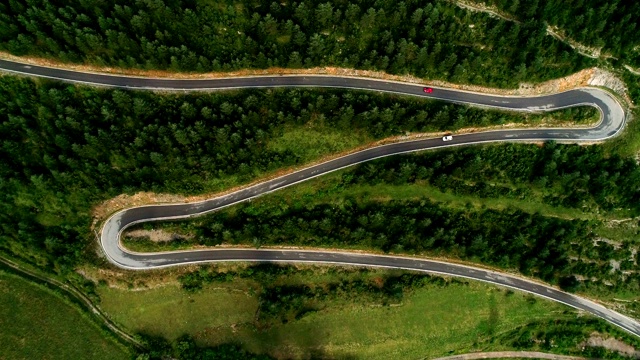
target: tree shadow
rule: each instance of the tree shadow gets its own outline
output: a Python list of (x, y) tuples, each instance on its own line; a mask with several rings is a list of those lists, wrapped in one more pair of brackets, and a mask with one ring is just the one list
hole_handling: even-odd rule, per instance
[(481, 334), (486, 335), (490, 337), (496, 334), (500, 319), (499, 311), (497, 305), (495, 293), (491, 291), (491, 295), (488, 302), (488, 317), (480, 322), (478, 326), (478, 330)]
[[(288, 342), (284, 337), (275, 336), (272, 340), (271, 346), (264, 346), (257, 352), (248, 351), (242, 344), (234, 342), (226, 343), (213, 346), (199, 346), (194, 338), (189, 335), (184, 335), (171, 342), (160, 336), (145, 334), (136, 334), (145, 345), (145, 349), (137, 352), (135, 360), (164, 360), (168, 359), (185, 360), (317, 360), (324, 359), (347, 360), (356, 360), (356, 356), (349, 354), (336, 356), (327, 354), (322, 348), (324, 344), (322, 334), (319, 328), (314, 328), (314, 332), (304, 338), (309, 340), (307, 342), (295, 344), (301, 348), (305, 349), (306, 353), (295, 355), (284, 355), (278, 351), (278, 344), (284, 344)], [(259, 337), (260, 333), (255, 335)]]

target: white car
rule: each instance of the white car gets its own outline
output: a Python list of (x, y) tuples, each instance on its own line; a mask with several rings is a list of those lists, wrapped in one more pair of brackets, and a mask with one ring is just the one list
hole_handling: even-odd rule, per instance
[(450, 135), (446, 135), (448, 136), (445, 136), (441, 139), (446, 142), (446, 141), (450, 141), (454, 138)]

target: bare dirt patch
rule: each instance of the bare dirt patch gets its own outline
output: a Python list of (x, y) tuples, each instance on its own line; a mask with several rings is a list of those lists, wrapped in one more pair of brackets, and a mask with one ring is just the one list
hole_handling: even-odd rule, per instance
[(175, 240), (186, 239), (190, 238), (191, 236), (182, 235), (168, 232), (164, 230), (160, 229), (147, 230), (141, 229), (129, 231), (123, 235), (133, 238), (142, 238), (147, 239), (153, 242), (167, 242)]
[(521, 83), (518, 89), (498, 89), (472, 85), (465, 85), (457, 84), (436, 80), (431, 82), (433, 85), (462, 90), (501, 95), (533, 96), (561, 92), (580, 87), (588, 86), (592, 76), (595, 72), (596, 68), (589, 68), (562, 78), (551, 80), (536, 84), (526, 83)]
[(589, 338), (584, 345), (592, 347), (603, 347), (609, 350), (618, 352), (623, 355), (638, 359), (640, 356), (640, 351), (636, 350), (634, 347), (614, 338), (603, 338), (599, 333), (593, 333)]
[(454, 4), (463, 9), (476, 12), (481, 12), (486, 13), (494, 17), (500, 18), (504, 20), (520, 23), (519, 21), (508, 14), (502, 12), (496, 8), (483, 3), (479, 3), (467, 1), (459, 0), (457, 1), (453, 1)]
[(616, 241), (602, 237), (596, 237), (593, 241), (593, 246), (598, 247), (600, 242), (606, 243), (610, 245), (616, 250), (620, 249), (622, 245), (622, 243), (618, 241)]
[(635, 69), (632, 67), (628, 65), (624, 65), (625, 68), (630, 72), (635, 75), (640, 75), (640, 69)]
[(618, 94), (624, 97), (627, 102), (631, 104), (632, 102), (627, 93), (628, 89), (624, 82), (611, 72), (600, 68), (593, 68), (594, 71), (590, 79), (588, 80), (587, 84), (591, 86), (599, 86), (608, 88), (612, 90)]
[(548, 34), (561, 41), (567, 44), (579, 53), (585, 56), (596, 59), (602, 57), (602, 48), (590, 47), (579, 43), (569, 38), (561, 32), (563, 31), (557, 27), (553, 26), (548, 26), (546, 30)]
[[(640, 220), (640, 216), (636, 217), (620, 219), (614, 219), (610, 220), (605, 223), (606, 226), (611, 228), (622, 224)], [(632, 223), (629, 225), (632, 227), (636, 227), (636, 225)]]
[(174, 203), (186, 201), (186, 198), (179, 195), (163, 194), (159, 194), (148, 192), (139, 192), (133, 195), (123, 194), (119, 195), (100, 204), (92, 209), (93, 219), (92, 228), (94, 228), (99, 220), (105, 218), (112, 213), (118, 210), (130, 207), (161, 203)]

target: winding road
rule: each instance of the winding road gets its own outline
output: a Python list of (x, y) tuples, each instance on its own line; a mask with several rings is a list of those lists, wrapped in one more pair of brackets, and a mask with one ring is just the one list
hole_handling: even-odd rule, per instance
[(555, 140), (561, 142), (593, 142), (606, 140), (618, 134), (624, 127), (626, 114), (620, 103), (608, 92), (595, 88), (582, 88), (555, 94), (535, 97), (520, 97), (488, 95), (464, 91), (436, 88), (429, 94), (423, 93), (423, 85), (352, 77), (315, 75), (290, 75), (188, 80), (180, 79), (160, 79), (79, 72), (0, 60), (0, 71), (84, 84), (132, 89), (157, 90), (216, 90), (244, 88), (291, 87), (326, 87), (369, 90), (415, 96), (485, 107), (531, 112), (548, 111), (584, 105), (592, 106), (600, 110), (601, 118), (597, 125), (591, 128), (572, 129), (568, 128), (522, 129), (479, 132), (453, 136), (453, 141), (443, 142), (441, 138), (424, 139), (383, 145), (350, 154), (236, 191), (226, 195), (196, 203), (141, 206), (118, 211), (103, 223), (100, 242), (106, 256), (116, 266), (133, 270), (165, 267), (191, 263), (232, 261), (322, 263), (402, 269), (455, 276), (483, 281), (523, 291), (559, 302), (590, 313), (640, 337), (640, 323), (594, 302), (521, 277), (462, 265), (418, 258), (328, 251), (253, 249), (215, 249), (149, 253), (136, 253), (122, 247), (120, 241), (121, 232), (136, 223), (194, 217), (242, 202), (324, 174), (378, 158), (404, 153), (455, 146), (495, 142)]

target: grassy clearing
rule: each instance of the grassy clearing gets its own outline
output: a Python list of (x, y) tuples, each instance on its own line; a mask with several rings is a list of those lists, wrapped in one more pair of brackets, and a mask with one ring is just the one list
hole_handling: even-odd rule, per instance
[[(101, 307), (116, 320), (132, 331), (163, 335), (169, 339), (174, 339), (184, 334), (192, 334), (201, 345), (215, 345), (234, 342), (252, 352), (269, 354), (278, 358), (296, 358), (313, 354), (329, 357), (346, 357), (376, 359), (433, 357), (446, 354), (450, 351), (463, 352), (474, 350), (503, 349), (498, 343), (479, 347), (474, 344), (537, 320), (572, 318), (576, 314), (565, 306), (542, 300), (535, 300), (521, 293), (513, 293), (477, 282), (463, 283), (452, 283), (447, 286), (430, 286), (419, 288), (402, 298), (401, 302), (390, 306), (358, 300), (348, 294), (316, 300), (319, 310), (287, 323), (277, 322), (265, 328), (256, 322), (259, 286), (247, 279), (236, 279), (231, 282), (208, 284), (199, 292), (187, 293), (174, 284), (159, 288), (136, 291), (103, 287), (97, 288), (102, 300)], [(337, 277), (316, 271), (312, 274), (288, 276), (276, 284), (321, 284)], [(384, 271), (372, 271), (371, 276), (383, 276)]]
[(623, 221), (617, 224), (609, 223), (603, 223), (602, 225), (598, 226), (596, 231), (600, 236), (618, 241), (628, 241), (633, 244), (640, 244), (640, 221), (637, 219), (628, 219), (628, 221)]
[(366, 134), (355, 132), (340, 131), (321, 124), (317, 125), (311, 124), (311, 126), (291, 126), (284, 129), (282, 135), (269, 140), (267, 146), (268, 150), (280, 153), (287, 151), (293, 151), (300, 160), (300, 162), (308, 162), (316, 160), (324, 156), (338, 153), (358, 147), (374, 141), (372, 137)]
[[(492, 209), (501, 210), (508, 208), (515, 208), (532, 213), (538, 212), (545, 215), (571, 219), (592, 219), (594, 215), (570, 208), (552, 206), (541, 202), (536, 199), (524, 200), (503, 197), (497, 198), (481, 198), (469, 195), (460, 195), (442, 191), (436, 187), (423, 183), (395, 185), (386, 184), (368, 185), (357, 185), (342, 189), (338, 192), (329, 191), (323, 196), (318, 196), (318, 184), (309, 183), (307, 187), (301, 186), (297, 189), (293, 188), (284, 190), (285, 192), (272, 196), (280, 196), (279, 200), (290, 199), (294, 201), (301, 199), (315, 203), (336, 202), (343, 198), (352, 198), (363, 201), (370, 200), (382, 201), (397, 200), (405, 200), (427, 198), (435, 202), (445, 203), (450, 206), (458, 208), (472, 206), (479, 208), (484, 207)], [(332, 179), (326, 179), (325, 186)], [(332, 176), (341, 176), (337, 174)], [(284, 193), (290, 191), (292, 193)]]
[[(298, 356), (306, 352), (305, 348), (318, 347), (329, 356), (375, 359), (434, 357), (452, 351), (474, 350), (474, 342), (483, 340), (491, 334), (503, 332), (524, 324), (533, 319), (563, 317), (561, 306), (548, 303), (528, 304), (524, 295), (519, 294), (508, 298), (503, 291), (497, 291), (480, 284), (460, 286), (444, 289), (419, 291), (397, 308), (352, 305), (315, 314), (300, 321), (270, 330), (261, 336), (246, 341), (248, 348), (277, 354), (279, 346), (271, 345), (274, 338), (284, 339), (286, 348), (302, 348), (293, 354)], [(250, 329), (245, 329), (245, 336), (251, 336)]]
[(80, 310), (52, 291), (29, 282), (17, 276), (0, 271), (0, 359), (127, 359), (131, 356), (122, 346), (105, 337), (104, 332), (86, 318)]
[(465, 195), (458, 195), (447, 192), (443, 192), (436, 188), (425, 184), (412, 184), (400, 186), (385, 185), (365, 186), (354, 189), (353, 195), (357, 196), (368, 197), (374, 199), (378, 198), (382, 195), (388, 199), (410, 199), (427, 198), (436, 202), (446, 203), (453, 207), (464, 207), (471, 205), (477, 208), (485, 207), (490, 209), (503, 210), (509, 208), (516, 208), (526, 212), (533, 213), (538, 212), (547, 216), (552, 216), (564, 218), (589, 218), (589, 215), (570, 208), (556, 207), (536, 201), (527, 201), (505, 198), (481, 198)]
[(252, 321), (258, 305), (257, 300), (246, 292), (246, 286), (241, 290), (237, 290), (227, 287), (209, 287), (206, 291), (196, 294), (191, 294), (184, 291), (177, 285), (173, 284), (148, 290), (131, 291), (105, 287), (100, 288), (101, 306), (110, 316), (114, 320), (137, 332), (156, 336), (160, 336), (172, 341), (184, 333), (196, 334), (238, 323), (247, 323)]

